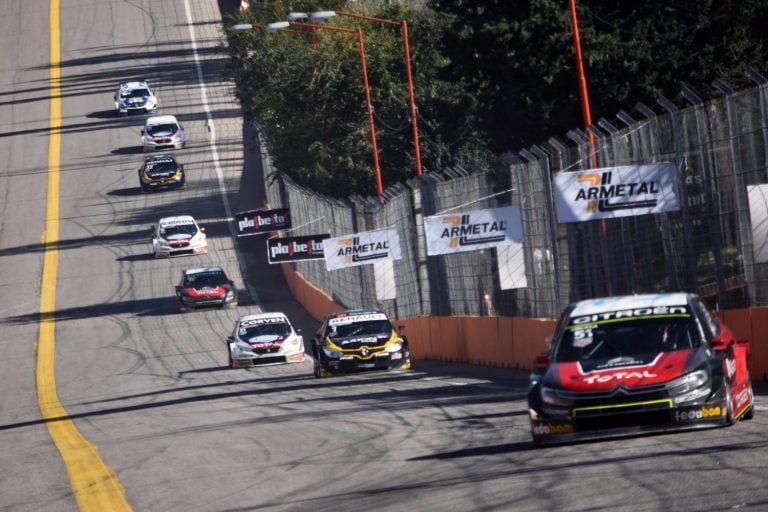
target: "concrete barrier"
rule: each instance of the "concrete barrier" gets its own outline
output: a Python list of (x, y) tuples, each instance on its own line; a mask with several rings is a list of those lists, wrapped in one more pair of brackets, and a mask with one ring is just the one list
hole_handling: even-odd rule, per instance
[[(393, 320), (395, 326), (404, 326), (414, 360), (423, 359), (484, 365), (528, 370), (532, 369), (536, 356), (546, 350), (545, 338), (553, 333), (557, 319), (510, 317), (474, 317), (452, 316), (448, 317), (421, 317)], [(754, 381), (768, 381), (768, 307), (756, 307), (720, 311), (719, 316), (732, 330), (737, 338), (751, 340), (750, 374)], [(344, 308), (333, 301), (331, 297), (310, 283), (289, 264), (283, 264), (283, 271), (294, 297), (319, 321), (327, 314)]]

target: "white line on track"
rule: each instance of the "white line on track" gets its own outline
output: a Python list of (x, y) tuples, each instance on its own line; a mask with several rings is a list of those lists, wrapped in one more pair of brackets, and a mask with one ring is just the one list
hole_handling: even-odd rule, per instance
[[(210, 147), (217, 177), (219, 191), (224, 206), (226, 217), (226, 223), (234, 244), (237, 237), (232, 221), (233, 216), (229, 202), (226, 195), (226, 189), (220, 163), (217, 146), (216, 131), (215, 126), (207, 98), (207, 89), (202, 70), (198, 49), (194, 25), (192, 18), (189, 0), (184, 0), (184, 4), (188, 27), (201, 97), (201, 101), (206, 117), (206, 126), (210, 134), (209, 139)], [(254, 302), (261, 307), (261, 303), (257, 293), (248, 282), (245, 278), (244, 266), (239, 251), (235, 250), (240, 268), (247, 288)]]

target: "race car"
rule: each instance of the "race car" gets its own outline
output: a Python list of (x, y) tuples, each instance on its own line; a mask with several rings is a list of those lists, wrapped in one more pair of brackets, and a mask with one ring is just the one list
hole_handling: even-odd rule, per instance
[(157, 111), (157, 98), (145, 80), (121, 82), (114, 96), (115, 112), (119, 115), (126, 115), (132, 113), (153, 113)]
[(203, 228), (199, 226), (193, 217), (188, 215), (161, 218), (156, 226), (151, 226), (153, 255), (157, 258), (190, 255), (204, 254), (208, 252), (207, 238)]
[(256, 364), (299, 362), (305, 361), (303, 337), (300, 330), (294, 329), (285, 314), (280, 312), (273, 312), (243, 316), (236, 321), (233, 333), (227, 338), (229, 367), (234, 368), (250, 367)]
[(183, 188), (185, 185), (185, 175), (183, 166), (176, 161), (171, 155), (159, 155), (146, 158), (143, 164), (138, 171), (139, 182), (142, 191), (147, 192), (153, 190), (175, 188)]
[(396, 331), (385, 313), (377, 310), (345, 310), (327, 316), (316, 333), (312, 343), (312, 355), (314, 362), (314, 375), (319, 378), (326, 377), (340, 373), (369, 369), (411, 369), (411, 360), (407, 338), (400, 333), (402, 326)]
[(238, 302), (236, 289), (233, 281), (229, 278), (221, 267), (215, 266), (208, 266), (189, 269), (182, 271), (181, 283), (175, 287), (179, 310), (182, 313), (201, 306), (235, 307)]
[(730, 425), (741, 419), (752, 419), (754, 412), (753, 392), (747, 365), (750, 349), (748, 340), (736, 340), (730, 329), (713, 315), (697, 295), (685, 293), (622, 296), (587, 300), (572, 303), (562, 315), (550, 343), (549, 352), (539, 358), (540, 370), (532, 374), (528, 403), (530, 425), (533, 441), (537, 445), (603, 437), (611, 437), (677, 429)]
[(184, 129), (174, 116), (170, 115), (156, 116), (148, 118), (144, 128), (141, 132), (141, 143), (144, 152), (162, 149), (180, 149), (185, 147), (186, 141)]

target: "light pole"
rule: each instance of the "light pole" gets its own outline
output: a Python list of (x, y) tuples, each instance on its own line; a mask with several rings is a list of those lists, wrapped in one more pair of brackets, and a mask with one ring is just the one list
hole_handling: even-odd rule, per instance
[(293, 21), (278, 22), (271, 23), (266, 26), (268, 31), (278, 31), (283, 30), (290, 26), (295, 26), (350, 33), (356, 33), (360, 54), (367, 113), (370, 130), (377, 193), (380, 201), (383, 202), (383, 188), (381, 172), (378, 155), (378, 151), (372, 104), (367, 70), (366, 57), (362, 29), (358, 27), (354, 29), (350, 28), (324, 25), (318, 25)]
[(581, 48), (577, 17), (575, 0), (569, 0), (570, 16), (573, 33), (574, 47), (576, 57), (579, 87), (585, 129), (589, 141), (592, 165), (593, 169), (598, 166), (594, 135), (588, 128), (592, 124), (589, 98)]
[[(318, 21), (330, 18), (336, 16), (342, 16), (390, 25), (400, 26), (402, 31), (404, 47), (409, 99), (409, 109), (411, 121), (415, 163), (417, 176), (422, 176), (422, 167), (418, 126), (418, 113), (416, 105), (411, 64), (410, 47), (408, 33), (408, 28), (406, 20), (396, 21), (341, 11), (317, 11), (308, 16), (313, 21)], [(305, 13), (292, 13), (288, 15), (301, 16), (306, 17)]]

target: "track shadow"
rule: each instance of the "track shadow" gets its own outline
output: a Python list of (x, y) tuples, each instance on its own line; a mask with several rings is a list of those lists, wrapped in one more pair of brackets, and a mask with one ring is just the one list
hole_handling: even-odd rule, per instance
[(85, 117), (92, 119), (116, 119), (120, 117), (115, 113), (115, 110), (106, 110), (104, 111), (99, 111), (90, 113)]
[(154, 260), (155, 258), (152, 253), (147, 253), (143, 254), (129, 255), (123, 257), (117, 258), (116, 261), (125, 261), (129, 262), (140, 261), (145, 261)]
[(117, 155), (136, 154), (140, 154), (144, 152), (142, 146), (128, 146), (130, 147), (125, 147), (112, 150), (110, 153)]
[(130, 188), (117, 189), (107, 192), (107, 195), (124, 197), (127, 196), (133, 196), (145, 194), (140, 187), (128, 187)]

